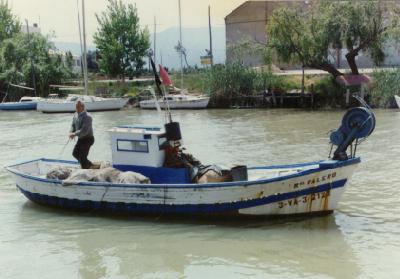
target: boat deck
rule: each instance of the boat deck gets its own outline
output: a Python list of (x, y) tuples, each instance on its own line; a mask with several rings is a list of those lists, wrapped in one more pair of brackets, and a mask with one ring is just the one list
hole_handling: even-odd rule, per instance
[[(48, 172), (56, 167), (66, 167), (74, 169), (80, 169), (79, 163), (71, 161), (47, 159), (43, 159), (39, 159), (18, 164), (8, 167), (11, 172), (16, 172), (22, 175), (34, 177), (41, 179), (45, 179)], [(320, 166), (320, 162), (313, 162), (313, 163), (290, 165), (284, 166), (258, 167), (248, 168), (248, 182), (253, 182), (286, 176), (288, 176), (302, 172), (307, 170), (318, 169)], [(220, 184), (228, 184), (233, 182), (221, 182)]]

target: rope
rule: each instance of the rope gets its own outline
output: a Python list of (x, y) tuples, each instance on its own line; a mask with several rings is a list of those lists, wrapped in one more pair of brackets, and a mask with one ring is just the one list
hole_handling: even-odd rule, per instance
[(60, 153), (59, 154), (58, 159), (61, 159), (61, 157), (63, 154), (65, 150), (65, 149), (71, 140), (70, 138), (69, 138), (65, 145), (63, 147)]

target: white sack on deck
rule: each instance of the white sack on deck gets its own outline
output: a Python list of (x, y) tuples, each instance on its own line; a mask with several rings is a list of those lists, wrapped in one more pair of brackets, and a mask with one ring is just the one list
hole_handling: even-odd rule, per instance
[(72, 169), (67, 167), (56, 167), (52, 169), (46, 174), (46, 178), (49, 179), (64, 180), (68, 178), (72, 172)]
[(113, 168), (109, 167), (104, 169), (80, 169), (72, 172), (68, 178), (63, 181), (64, 186), (76, 184), (82, 182), (103, 182), (120, 184), (149, 184), (150, 180), (146, 177), (138, 173), (132, 172), (122, 172)]
[(118, 182), (116, 183), (129, 184), (151, 184), (150, 179), (138, 173), (127, 171), (129, 172), (121, 172), (118, 177)]

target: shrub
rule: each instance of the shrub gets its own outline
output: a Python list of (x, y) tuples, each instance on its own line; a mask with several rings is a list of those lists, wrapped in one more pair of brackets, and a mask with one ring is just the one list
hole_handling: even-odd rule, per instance
[(393, 100), (393, 95), (399, 94), (400, 90), (400, 69), (394, 69), (390, 70), (378, 70), (373, 72), (373, 81), (369, 88), (370, 100), (371, 104), (376, 107), (386, 107), (384, 108), (390, 107)]

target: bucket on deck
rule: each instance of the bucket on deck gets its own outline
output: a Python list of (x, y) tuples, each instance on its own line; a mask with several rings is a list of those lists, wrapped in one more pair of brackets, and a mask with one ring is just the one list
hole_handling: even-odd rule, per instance
[(248, 179), (247, 166), (243, 165), (238, 165), (240, 166), (236, 166), (232, 168), (231, 169), (231, 174), (233, 181), (247, 181)]

